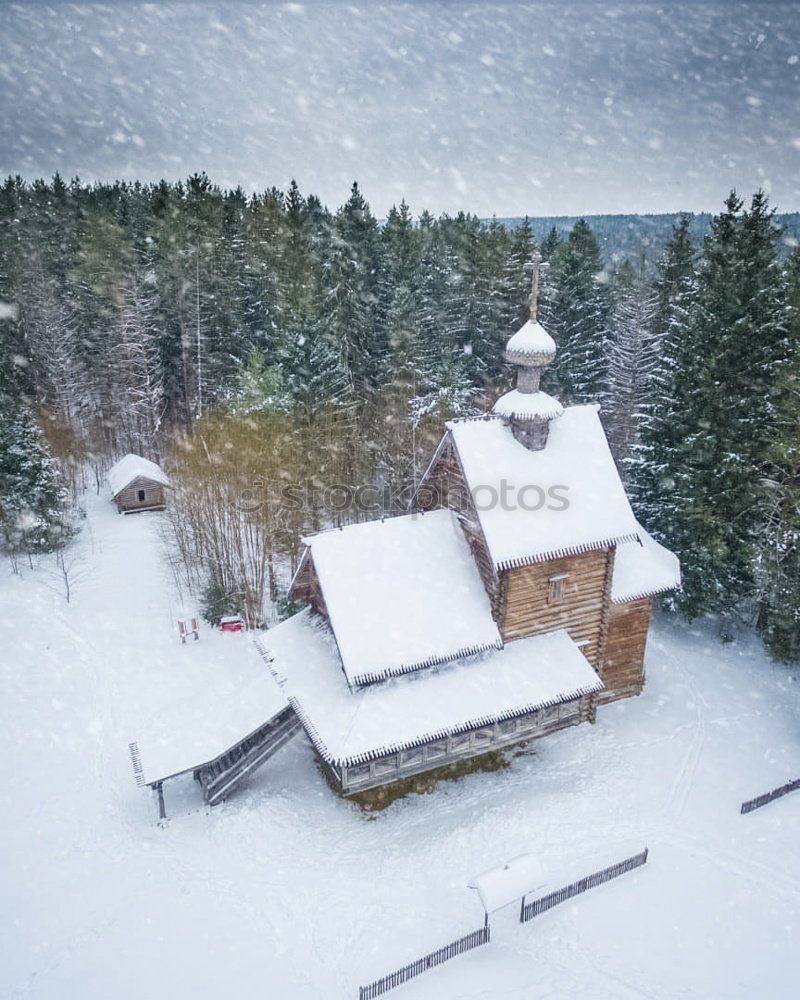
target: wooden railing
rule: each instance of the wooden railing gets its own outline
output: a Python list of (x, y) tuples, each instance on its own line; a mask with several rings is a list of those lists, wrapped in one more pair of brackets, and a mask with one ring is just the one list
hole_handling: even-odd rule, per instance
[(487, 943), (490, 939), (490, 929), (488, 921), (484, 926), (413, 962), (365, 986), (359, 987), (359, 1000), (371, 1000), (458, 955)]
[(521, 900), (520, 922), (525, 922), (557, 905), (586, 891), (636, 868), (646, 863), (649, 849), (645, 848), (642, 852), (583, 878), (558, 890), (528, 902), (524, 896)]
[(793, 791), (800, 789), (800, 779), (796, 779), (767, 793), (742, 803), (740, 813), (745, 814), (762, 807), (767, 804)]

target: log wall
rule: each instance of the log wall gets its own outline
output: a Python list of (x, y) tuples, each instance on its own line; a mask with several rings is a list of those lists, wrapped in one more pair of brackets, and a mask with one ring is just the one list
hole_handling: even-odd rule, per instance
[[(114, 499), (119, 513), (126, 513), (146, 510), (161, 509), (165, 508), (165, 490), (163, 484), (142, 477), (138, 477), (121, 491)], [(140, 490), (144, 491), (145, 497), (143, 501), (139, 499), (138, 494)]]
[(501, 580), (494, 568), (461, 463), (448, 431), (444, 445), (438, 457), (420, 485), (415, 500), (415, 510), (430, 510), (445, 507), (456, 513), (468, 542), (489, 598), (495, 620), (499, 622), (502, 612)]
[[(565, 628), (574, 642), (585, 642), (582, 653), (602, 676), (601, 668), (608, 616), (608, 592), (614, 549), (606, 548), (507, 571), (503, 574), (505, 581), (504, 615), (501, 625), (503, 640), (516, 639), (560, 628)], [(565, 575), (561, 600), (550, 600), (550, 578)]]
[(644, 681), (643, 661), (652, 609), (652, 599), (645, 598), (620, 604), (611, 604), (603, 665), (603, 680), (606, 688), (597, 695), (598, 702), (604, 703), (641, 693)]
[(289, 593), (290, 598), (298, 602), (309, 604), (313, 610), (325, 618), (330, 624), (330, 620), (323, 594), (310, 551), (305, 554), (303, 564)]

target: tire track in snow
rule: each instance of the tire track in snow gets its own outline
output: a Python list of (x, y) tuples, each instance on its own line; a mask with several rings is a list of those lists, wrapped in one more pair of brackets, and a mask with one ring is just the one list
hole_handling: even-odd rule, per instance
[[(707, 842), (701, 836), (683, 831), (671, 831), (669, 845), (690, 855), (704, 860), (738, 878), (742, 878), (785, 898), (795, 902), (800, 898), (800, 880), (791, 877), (790, 873), (785, 870), (779, 873), (767, 865), (717, 845), (711, 848), (705, 846)], [(738, 814), (733, 814), (734, 820), (738, 819)]]
[(673, 669), (682, 676), (693, 697), (696, 719), (691, 743), (685, 755), (678, 773), (673, 781), (665, 806), (665, 813), (676, 819), (682, 816), (694, 784), (694, 780), (706, 739), (706, 726), (704, 712), (708, 711), (709, 706), (697, 687), (690, 673), (675, 655), (665, 650), (662, 645), (660, 653), (665, 654)]

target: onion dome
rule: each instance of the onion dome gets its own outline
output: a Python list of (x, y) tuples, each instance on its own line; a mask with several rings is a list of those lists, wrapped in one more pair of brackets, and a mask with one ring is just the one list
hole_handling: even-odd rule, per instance
[(556, 343), (537, 320), (530, 319), (511, 337), (506, 346), (505, 357), (508, 362), (522, 366), (539, 366), (544, 367), (552, 363), (556, 355)]
[(517, 367), (516, 388), (502, 396), (494, 405), (492, 412), (508, 420), (515, 438), (531, 450), (543, 449), (548, 438), (550, 420), (561, 416), (563, 409), (559, 401), (540, 390), (540, 380), (545, 369), (552, 363), (556, 355), (556, 346), (554, 340), (537, 320), (540, 257), (536, 254), (534, 262), (530, 311), (530, 319), (508, 341), (505, 352), (506, 360)]

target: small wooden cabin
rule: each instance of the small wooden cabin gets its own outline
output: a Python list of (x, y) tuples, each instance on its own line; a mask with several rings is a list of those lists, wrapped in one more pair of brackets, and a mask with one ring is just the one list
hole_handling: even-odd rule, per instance
[(556, 344), (537, 321), (535, 283), (530, 320), (507, 342), (506, 359), (517, 367), (517, 383), (486, 416), (451, 421), (414, 498), (411, 514), (323, 532), (304, 539), (305, 548), (290, 594), (308, 608), (267, 632), (263, 644), (266, 657), (336, 788), (347, 795), (595, 719), (598, 705), (640, 693), (644, 682), (644, 656), (653, 595), (680, 586), (679, 562), (640, 526), (631, 510), (595, 406), (564, 406), (538, 388), (543, 372), (555, 357)]
[(129, 513), (152, 510), (163, 510), (166, 505), (166, 490), (170, 485), (169, 479), (161, 468), (155, 463), (138, 455), (128, 454), (114, 465), (107, 474), (107, 480), (111, 489), (111, 496), (117, 507), (119, 513)]

